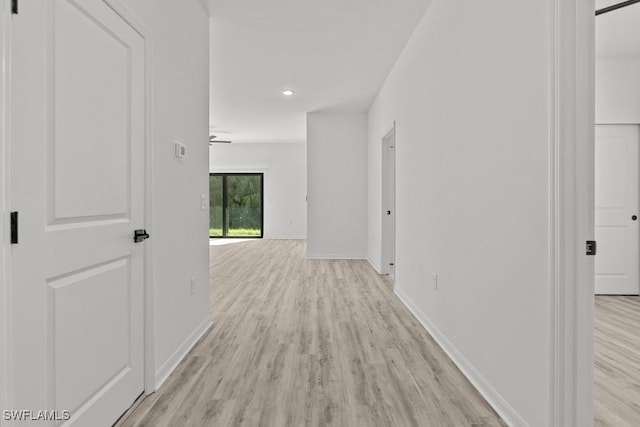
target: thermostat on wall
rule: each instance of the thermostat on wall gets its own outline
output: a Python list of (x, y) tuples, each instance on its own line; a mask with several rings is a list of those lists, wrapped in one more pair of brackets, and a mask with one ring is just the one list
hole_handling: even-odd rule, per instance
[(175, 149), (175, 157), (179, 159), (184, 159), (186, 155), (186, 146), (183, 144), (179, 142), (175, 141), (174, 143)]

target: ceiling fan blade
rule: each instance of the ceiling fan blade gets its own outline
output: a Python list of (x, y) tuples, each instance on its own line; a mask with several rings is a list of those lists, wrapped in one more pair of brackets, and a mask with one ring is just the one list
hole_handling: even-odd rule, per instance
[(210, 145), (213, 143), (231, 143), (231, 141), (229, 140), (217, 140), (217, 135), (210, 135), (209, 137), (209, 141)]

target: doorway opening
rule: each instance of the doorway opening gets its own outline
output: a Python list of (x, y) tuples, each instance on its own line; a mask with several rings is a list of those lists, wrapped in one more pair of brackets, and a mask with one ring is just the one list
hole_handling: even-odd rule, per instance
[(640, 43), (637, 36), (637, 23), (640, 18), (640, 5), (638, 0), (625, 2), (597, 0), (595, 26), (595, 134), (594, 167), (595, 237), (598, 246), (594, 264), (595, 303), (594, 308), (594, 420), (596, 425), (640, 425), (640, 413), (636, 397), (630, 390), (634, 390), (640, 380), (640, 363), (635, 352), (629, 350), (640, 346), (640, 319), (637, 314), (640, 309), (640, 106), (640, 81), (636, 77), (640, 71)]
[(263, 185), (264, 173), (211, 173), (209, 178), (210, 200), (210, 238), (263, 238), (264, 198)]
[(640, 309), (640, 262), (639, 255), (640, 237), (638, 220), (639, 192), (638, 170), (639, 163), (640, 125), (597, 125), (595, 131), (595, 237), (598, 244), (598, 252), (595, 258), (594, 357), (594, 412), (596, 425), (637, 425), (640, 421), (640, 412), (634, 395), (629, 392), (640, 379), (640, 366), (636, 353), (628, 350), (640, 345), (640, 319), (637, 314)]
[(389, 275), (391, 279), (395, 282), (396, 274), (396, 222), (395, 201), (396, 197), (395, 192), (395, 148), (396, 144), (395, 131), (395, 122), (393, 128), (382, 138), (382, 221), (381, 244), (381, 273)]

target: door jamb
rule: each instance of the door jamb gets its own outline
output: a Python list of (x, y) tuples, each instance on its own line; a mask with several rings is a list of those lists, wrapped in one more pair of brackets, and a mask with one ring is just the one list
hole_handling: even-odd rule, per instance
[(594, 120), (595, 6), (593, 1), (573, 0), (551, 0), (551, 38), (549, 157), (549, 266), (551, 325), (550, 338), (550, 426), (593, 426), (593, 316), (594, 266), (593, 257), (585, 256), (585, 241), (594, 239)]
[[(12, 17), (10, 0), (0, 0), (0, 140), (0, 208), (2, 221), (0, 225), (0, 409), (12, 408), (12, 400), (11, 391), (13, 383), (11, 356), (10, 350), (12, 341), (11, 328), (11, 290), (9, 284), (10, 270), (9, 217), (9, 189), (10, 168), (9, 157), (9, 124), (11, 99), (10, 92), (10, 73), (11, 56), (10, 52), (11, 24)], [(4, 419), (1, 419), (0, 425), (5, 425)]]
[[(381, 204), (380, 208), (381, 222), (381, 264), (380, 268), (382, 274), (390, 274), (389, 264), (390, 260), (385, 257), (385, 236), (384, 215), (385, 192), (385, 178), (386, 180), (385, 172), (388, 172), (385, 166), (386, 159), (386, 146), (385, 141), (392, 133), (394, 136), (394, 147), (397, 146), (396, 124), (395, 119), (389, 131), (387, 131), (381, 139), (381, 163)], [(395, 218), (397, 218), (396, 214), (395, 193), (395, 187), (394, 190), (394, 198), (392, 207), (394, 220), (393, 235), (394, 233), (394, 247), (395, 245), (395, 237), (396, 229)], [(393, 280), (395, 283), (397, 269), (394, 269), (394, 275)], [(394, 165), (394, 188), (395, 186), (395, 163)], [(396, 264), (396, 260), (394, 259), (394, 264)], [(395, 162), (395, 154), (394, 156), (394, 164)]]
[[(144, 190), (145, 194), (144, 207), (144, 219), (145, 227), (153, 236), (152, 215), (153, 200), (152, 196), (153, 182), (153, 134), (152, 120), (153, 84), (152, 75), (153, 63), (153, 39), (151, 31), (131, 13), (122, 0), (102, 0), (124, 20), (144, 39), (145, 55), (144, 61), (145, 68), (145, 139)], [(152, 237), (144, 243), (144, 347), (144, 394), (148, 395), (156, 391), (156, 386), (154, 316), (153, 255), (154, 241)]]

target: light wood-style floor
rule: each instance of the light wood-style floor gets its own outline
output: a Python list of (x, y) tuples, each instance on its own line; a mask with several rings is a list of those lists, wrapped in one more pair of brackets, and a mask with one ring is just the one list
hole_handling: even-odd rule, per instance
[(304, 260), (304, 241), (258, 240), (211, 247), (211, 285), (214, 326), (200, 341), (158, 391), (145, 399), (120, 420), (118, 426), (338, 426), (342, 427), (397, 426), (504, 426), (502, 421), (395, 296), (388, 278), (377, 274), (365, 260)]
[(640, 426), (640, 297), (604, 296), (596, 296), (595, 310), (595, 426), (628, 427), (635, 427)]

